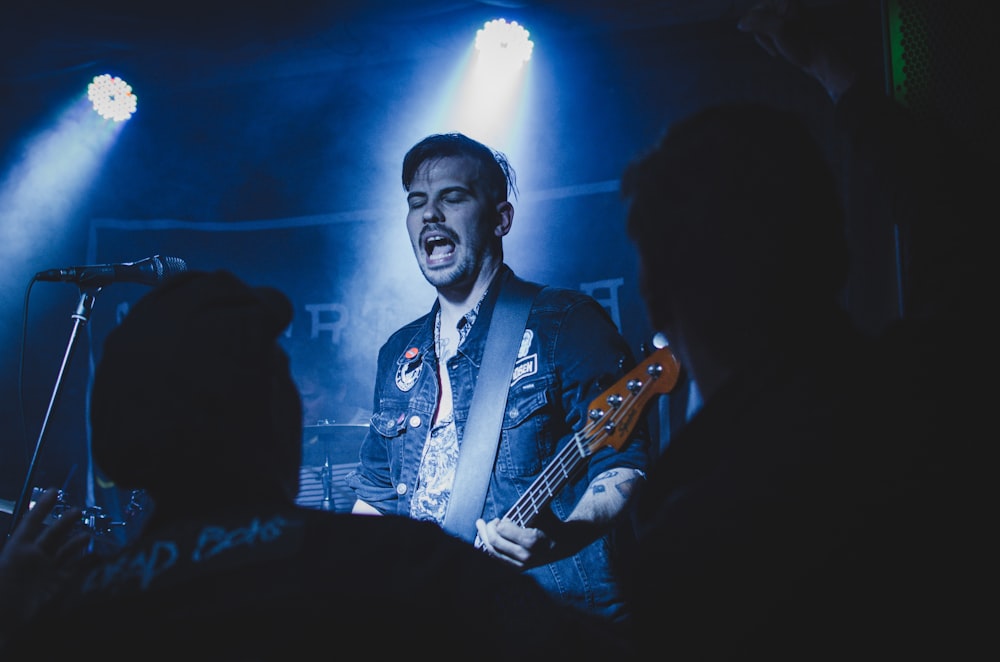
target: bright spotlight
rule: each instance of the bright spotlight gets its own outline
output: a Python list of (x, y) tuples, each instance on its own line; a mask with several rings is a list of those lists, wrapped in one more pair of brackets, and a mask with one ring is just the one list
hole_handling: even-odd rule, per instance
[(481, 57), (508, 64), (512, 67), (518, 68), (530, 59), (534, 44), (529, 39), (529, 32), (515, 21), (507, 23), (505, 19), (495, 19), (484, 24), (483, 28), (477, 31), (475, 46)]
[(129, 119), (136, 109), (138, 100), (132, 91), (132, 87), (119, 77), (104, 74), (95, 77), (88, 87), (88, 97), (93, 105), (93, 109), (104, 118), (119, 122)]

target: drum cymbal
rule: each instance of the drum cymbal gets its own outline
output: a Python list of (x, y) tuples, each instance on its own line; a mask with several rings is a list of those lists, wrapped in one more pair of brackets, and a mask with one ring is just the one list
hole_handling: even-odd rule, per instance
[(306, 466), (322, 466), (326, 463), (335, 464), (357, 463), (360, 446), (370, 427), (366, 424), (341, 424), (331, 423), (325, 424), (303, 426), (303, 455), (302, 464)]

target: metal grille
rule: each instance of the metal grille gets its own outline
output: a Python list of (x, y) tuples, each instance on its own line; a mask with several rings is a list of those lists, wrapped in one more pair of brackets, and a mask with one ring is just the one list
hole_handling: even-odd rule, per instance
[(887, 54), (887, 76), (891, 93), (921, 121), (941, 123), (958, 136), (976, 144), (986, 139), (984, 132), (989, 125), (987, 100), (993, 97), (988, 88), (995, 83), (996, 47), (988, 43), (988, 32), (994, 24), (996, 9), (993, 2), (946, 2), (942, 0), (886, 0), (884, 8)]

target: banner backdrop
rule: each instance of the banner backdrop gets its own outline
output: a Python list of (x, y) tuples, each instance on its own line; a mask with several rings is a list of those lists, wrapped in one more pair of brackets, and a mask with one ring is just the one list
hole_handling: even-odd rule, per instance
[[(307, 408), (306, 423), (367, 424), (378, 348), (394, 329), (429, 310), (435, 295), (416, 265), (404, 226), (405, 209), (361, 211), (311, 217), (223, 223), (99, 219), (91, 223), (88, 251), (88, 264), (131, 262), (155, 255), (183, 258), (189, 269), (227, 269), (252, 284), (278, 287), (290, 297), (295, 309), (293, 321), (283, 339)], [(577, 289), (593, 295), (605, 306), (638, 356), (651, 341), (651, 333), (638, 293), (633, 249), (625, 236), (617, 181), (537, 193), (517, 203), (513, 228), (504, 245), (506, 261), (522, 278)], [(99, 360), (103, 338), (149, 287), (131, 283), (112, 283), (101, 292), (89, 325), (90, 368)], [(129, 500), (116, 493), (110, 503), (103, 491), (111, 487), (90, 467), (87, 502), (113, 511)], [(309, 402), (323, 399), (309, 379), (324, 382), (326, 409), (308, 410)], [(139, 389), (143, 378), (156, 377), (136, 375), (136, 384)]]

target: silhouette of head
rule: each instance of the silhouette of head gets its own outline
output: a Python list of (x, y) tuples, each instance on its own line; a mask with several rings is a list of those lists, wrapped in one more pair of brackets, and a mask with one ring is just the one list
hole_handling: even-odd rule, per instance
[(627, 167), (621, 189), (629, 204), (627, 230), (637, 249), (641, 265), (640, 286), (656, 330), (667, 330), (682, 318), (686, 333), (694, 333), (733, 361), (754, 342), (781, 341), (839, 308), (839, 295), (847, 279), (848, 258), (843, 216), (836, 181), (820, 148), (799, 118), (787, 112), (750, 103), (732, 103), (704, 109), (672, 125), (657, 146)]
[(292, 319), (292, 305), (277, 289), (249, 286), (227, 271), (188, 271), (175, 275), (143, 296), (105, 340), (93, 384), (90, 409), (93, 456), (100, 469), (120, 487), (146, 490), (158, 505), (233, 498), (243, 501), (295, 499), (301, 455), (301, 403), (289, 370), (288, 357), (276, 340)]

